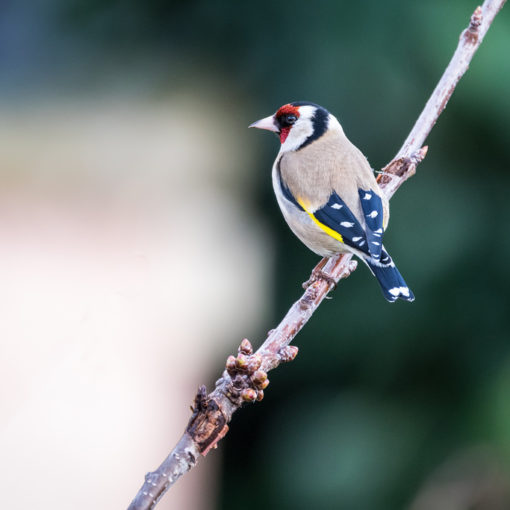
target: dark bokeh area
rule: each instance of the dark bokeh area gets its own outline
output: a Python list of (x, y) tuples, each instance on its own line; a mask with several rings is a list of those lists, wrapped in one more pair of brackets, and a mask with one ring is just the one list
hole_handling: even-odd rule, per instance
[[(416, 298), (415, 303), (388, 304), (364, 266), (342, 282), (295, 340), (301, 351), (295, 361), (274, 371), (264, 402), (239, 411), (223, 444), (222, 479), (217, 502), (210, 508), (233, 509), (337, 509), (362, 510), (411, 509), (498, 510), (510, 507), (510, 246), (508, 219), (510, 104), (510, 10), (508, 6), (500, 13), (427, 142), (430, 151), (416, 174), (391, 200), (392, 215), (385, 242)], [(240, 130), (288, 101), (307, 100), (319, 103), (337, 115), (347, 135), (365, 154), (375, 169), (384, 166), (398, 150), (443, 71), (476, 4), (469, 0), (325, 2), (146, 1), (80, 0), (21, 3), (8, 1), (1, 26), (4, 66), (0, 84), (4, 98), (75, 93), (90, 95), (100, 87), (158, 98), (193, 90), (213, 89)], [(245, 332), (256, 345), (298, 297), (317, 257), (301, 245), (284, 224), (271, 190), (270, 169), (279, 145), (276, 138), (262, 132), (251, 133), (257, 159), (239, 170), (234, 179), (251, 183), (242, 199), (247, 211), (259, 217), (272, 236), (276, 258), (272, 288), (274, 307), (257, 330)], [(221, 352), (210, 368), (212, 376), (229, 353)], [(235, 182), (228, 183), (232, 193), (241, 192)]]

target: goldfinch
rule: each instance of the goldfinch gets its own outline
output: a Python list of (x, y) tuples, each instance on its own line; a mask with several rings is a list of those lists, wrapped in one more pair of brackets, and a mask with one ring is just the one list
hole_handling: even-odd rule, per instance
[(253, 123), (249, 127), (268, 130), (278, 134), (281, 146), (272, 169), (273, 188), (284, 218), (293, 232), (307, 247), (320, 256), (329, 257), (339, 253), (351, 252), (365, 262), (379, 282), (384, 296), (388, 301), (393, 302), (399, 298), (408, 301), (415, 300), (412, 293), (383, 245), (383, 235), (389, 221), (389, 203), (376, 181), (372, 170), (365, 156), (347, 138), (337, 118), (321, 106), (307, 102), (293, 102), (280, 107), (275, 114)]

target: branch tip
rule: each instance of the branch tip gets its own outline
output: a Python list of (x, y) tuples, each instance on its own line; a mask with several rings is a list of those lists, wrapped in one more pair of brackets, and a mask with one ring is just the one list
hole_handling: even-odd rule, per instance
[(248, 339), (244, 338), (241, 343), (239, 347), (239, 353), (242, 353), (246, 355), (250, 355), (253, 354), (253, 349), (252, 345)]
[(482, 7), (478, 6), (472, 14), (468, 28), (461, 34), (461, 40), (463, 36), (466, 42), (474, 45), (478, 42), (480, 26), (481, 26), (483, 19), (483, 14)]
[(472, 31), (478, 31), (481, 24), (483, 20), (483, 14), (482, 7), (478, 6), (473, 13), (470, 20), (470, 24), (469, 29)]
[(417, 165), (423, 161), (423, 160), (426, 156), (428, 152), (428, 146), (423, 146), (412, 154), (410, 157), (411, 163), (416, 166)]
[(298, 347), (296, 346), (289, 345), (287, 346), (282, 348), (278, 353), (281, 361), (284, 362), (288, 362), (293, 361), (296, 357), (299, 351)]

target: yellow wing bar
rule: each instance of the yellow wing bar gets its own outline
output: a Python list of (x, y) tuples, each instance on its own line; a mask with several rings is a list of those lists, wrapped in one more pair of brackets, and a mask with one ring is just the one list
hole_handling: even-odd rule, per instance
[(298, 197), (297, 200), (300, 205), (306, 212), (310, 217), (315, 224), (322, 230), (329, 235), (343, 244), (343, 237), (339, 233), (327, 226), (322, 223), (315, 217), (313, 213), (309, 211), (309, 204), (306, 204), (304, 200)]

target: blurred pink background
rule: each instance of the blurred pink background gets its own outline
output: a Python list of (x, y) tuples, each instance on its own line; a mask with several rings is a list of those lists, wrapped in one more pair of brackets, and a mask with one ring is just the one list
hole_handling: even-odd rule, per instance
[[(145, 472), (156, 468), (177, 441), (190, 415), (189, 406), (199, 383), (212, 383), (243, 336), (248, 336), (270, 305), (266, 300), (272, 255), (263, 231), (239, 200), (239, 189), (249, 192), (251, 167), (246, 163), (257, 160), (245, 153), (244, 132), (228, 117), (228, 106), (220, 99), (196, 94), (157, 101), (136, 97), (32, 99), (27, 104), (2, 105), (0, 133), (0, 306), (2, 310), (0, 356), (2, 483), (3, 507), (11, 509), (109, 509), (126, 507), (141, 485)], [(157, 507), (163, 509), (206, 509), (214, 495), (215, 469), (220, 453), (215, 452), (176, 485)]]

